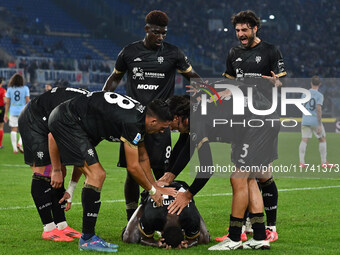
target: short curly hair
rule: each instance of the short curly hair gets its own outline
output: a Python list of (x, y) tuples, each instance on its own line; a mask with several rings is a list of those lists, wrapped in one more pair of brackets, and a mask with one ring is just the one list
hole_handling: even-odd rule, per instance
[(147, 14), (145, 18), (145, 22), (146, 24), (150, 24), (158, 26), (164, 27), (168, 25), (169, 19), (166, 13), (159, 10), (153, 10)]
[(247, 11), (242, 11), (238, 13), (233, 15), (231, 19), (232, 23), (235, 28), (236, 24), (247, 24), (252, 28), (256, 26), (258, 26), (257, 27), (259, 31), (261, 24), (260, 19), (254, 12), (250, 10), (245, 10)]

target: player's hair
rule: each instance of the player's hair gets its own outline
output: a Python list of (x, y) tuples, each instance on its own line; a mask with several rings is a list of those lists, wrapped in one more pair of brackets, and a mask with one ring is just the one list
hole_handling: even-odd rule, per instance
[(247, 24), (252, 28), (256, 25), (259, 31), (261, 24), (260, 19), (254, 12), (250, 10), (245, 10), (247, 11), (242, 11), (238, 13), (233, 15), (231, 19), (232, 23), (235, 28), (236, 24)]
[(177, 247), (184, 239), (184, 235), (182, 231), (181, 227), (177, 226), (169, 226), (164, 229), (162, 236), (165, 240), (164, 240), (166, 244), (171, 245), (172, 248), (177, 248)]
[(24, 81), (23, 76), (17, 73), (13, 75), (10, 79), (9, 84), (8, 82), (8, 87), (19, 87), (24, 86)]
[(147, 109), (146, 113), (147, 115), (155, 117), (161, 121), (172, 121), (173, 119), (173, 115), (170, 111), (168, 103), (165, 102), (165, 101), (158, 99), (156, 99), (147, 105)]
[(158, 26), (164, 27), (168, 25), (169, 19), (166, 13), (163, 12), (159, 10), (153, 10), (147, 14), (145, 18), (145, 22), (146, 24), (150, 24)]
[(168, 99), (167, 101), (169, 105), (170, 110), (173, 115), (176, 115), (182, 117), (183, 120), (189, 118), (190, 114), (190, 96), (188, 95), (185, 95), (181, 96), (174, 96)]
[(316, 86), (320, 86), (321, 85), (321, 81), (319, 76), (315, 75), (311, 78), (311, 81), (312, 85)]
[(0, 84), (3, 82), (4, 78), (2, 77), (0, 77)]

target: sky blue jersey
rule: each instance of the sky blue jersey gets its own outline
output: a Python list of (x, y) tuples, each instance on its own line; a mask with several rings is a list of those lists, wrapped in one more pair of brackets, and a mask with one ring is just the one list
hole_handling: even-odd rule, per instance
[(21, 111), (24, 107), (26, 104), (26, 97), (28, 97), (30, 96), (29, 89), (27, 86), (22, 86), (18, 87), (9, 87), (7, 90), (6, 94), (6, 98), (10, 98), (10, 105), (9, 114), (12, 116), (19, 116)]
[(310, 89), (311, 97), (311, 99), (306, 103), (304, 105), (306, 108), (312, 115), (308, 116), (303, 114), (302, 119), (302, 125), (307, 126), (317, 126), (319, 125), (317, 115), (317, 105), (323, 105), (324, 96), (318, 91), (313, 89)]

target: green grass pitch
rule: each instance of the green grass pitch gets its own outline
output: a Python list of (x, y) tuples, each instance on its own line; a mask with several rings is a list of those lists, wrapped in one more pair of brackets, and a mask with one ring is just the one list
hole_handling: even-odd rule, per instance
[[(277, 225), (279, 240), (271, 244), (271, 251), (233, 251), (229, 253), (242, 254), (250, 253), (255, 254), (339, 254), (340, 226), (340, 178), (336, 179), (314, 178), (275, 178), (279, 191), (278, 218)], [(24, 162), (22, 154), (14, 155), (11, 148), (9, 134), (5, 134), (4, 139), (5, 148), (0, 150), (0, 254), (74, 254), (78, 253), (77, 241), (68, 243), (47, 241), (41, 239), (42, 225), (30, 193), (32, 171)], [(199, 254), (214, 253), (206, 249), (217, 242), (213, 241), (208, 245), (204, 245), (181, 251), (169, 251), (138, 245), (125, 244), (120, 239), (121, 229), (126, 225), (125, 207), (123, 190), (126, 173), (124, 169), (116, 167), (119, 143), (102, 142), (97, 148), (100, 161), (107, 172), (107, 177), (104, 184), (101, 196), (102, 203), (96, 229), (97, 234), (107, 241), (119, 244), (119, 253), (128, 254)], [(195, 199), (196, 205), (205, 220), (212, 238), (226, 234), (231, 206), (231, 187), (228, 178), (212, 178)], [(298, 148), (300, 140), (300, 133), (280, 133), (279, 140), (279, 159), (274, 164), (298, 164)], [(66, 215), (69, 226), (81, 231), (82, 217), (82, 209), (80, 201), (82, 178), (75, 191), (72, 208)], [(329, 162), (340, 163), (339, 155), (340, 135), (335, 133), (327, 133), (328, 157)], [(320, 163), (317, 141), (314, 137), (310, 142), (307, 149), (306, 162), (316, 165)], [(178, 178), (191, 184), (192, 178), (188, 167)], [(65, 180), (67, 185), (70, 177), (70, 170)], [(230, 146), (223, 144), (227, 153)], [(173, 134), (174, 143), (178, 134)], [(229, 159), (230, 154), (226, 154)]]

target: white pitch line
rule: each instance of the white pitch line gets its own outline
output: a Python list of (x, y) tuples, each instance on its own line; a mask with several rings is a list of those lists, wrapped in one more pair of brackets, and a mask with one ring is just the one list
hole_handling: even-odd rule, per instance
[[(316, 190), (323, 189), (327, 189), (340, 188), (340, 185), (336, 185), (338, 186), (330, 186), (312, 187), (298, 188), (284, 189), (280, 189), (278, 190), (279, 192), (294, 191)], [(35, 208), (35, 206), (34, 205), (31, 205), (27, 206), (20, 206), (10, 207), (0, 208), (0, 211), (5, 210), (11, 210), (24, 209), (28, 209)], [(195, 197), (205, 197), (224, 196), (230, 196), (233, 194), (231, 193), (217, 193), (215, 194), (210, 194), (198, 195)], [(121, 200), (110, 200), (102, 201), (102, 203), (110, 203), (125, 202), (125, 200)], [(72, 205), (81, 205), (80, 201), (76, 203), (72, 203)]]

